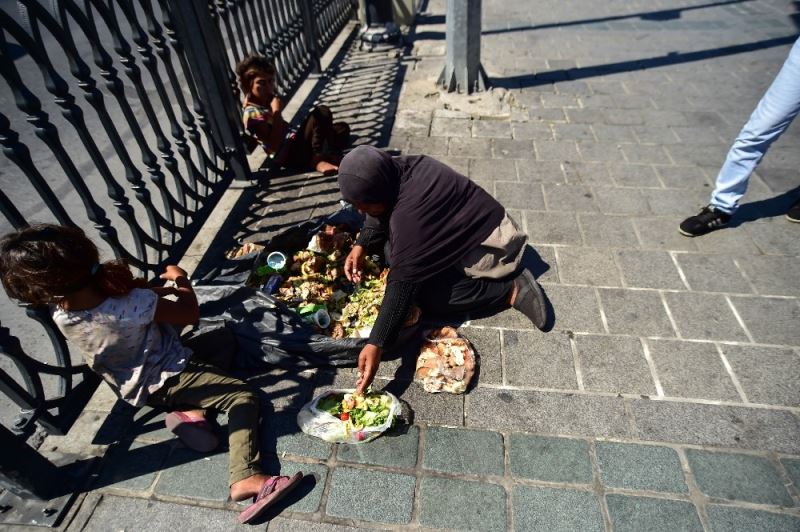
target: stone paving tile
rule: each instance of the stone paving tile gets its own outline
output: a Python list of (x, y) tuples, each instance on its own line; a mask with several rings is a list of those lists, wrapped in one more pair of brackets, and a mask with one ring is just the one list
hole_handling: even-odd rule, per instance
[(642, 194), (647, 200), (651, 211), (656, 215), (675, 215), (684, 218), (693, 210), (695, 205), (701, 204), (707, 201), (707, 194), (705, 190), (697, 188), (689, 190), (673, 189), (646, 189), (642, 190)]
[(597, 442), (596, 451), (601, 480), (604, 485), (609, 487), (660, 492), (683, 493), (688, 492), (679, 458), (675, 450), (667, 447), (606, 442)]
[(655, 394), (655, 389), (650, 372), (640, 341), (636, 338), (592, 335), (577, 335), (575, 341), (585, 389), (597, 391), (618, 393)]
[(201, 527), (193, 527), (192, 530), (224, 530), (243, 531), (252, 530), (252, 526), (239, 524), (236, 518), (237, 514), (231, 511), (178, 504), (154, 500), (108, 496), (104, 496), (95, 508), (88, 523), (81, 530), (96, 532), (107, 532), (113, 523), (113, 530), (191, 530), (186, 526), (190, 523), (202, 523)]
[(553, 141), (534, 139), (534, 145), (538, 160), (547, 161), (547, 160), (556, 161), (577, 161), (581, 160), (574, 141)]
[(663, 185), (669, 188), (675, 188), (682, 189), (687, 188), (694, 189), (703, 186), (709, 195), (713, 182), (701, 169), (694, 166), (663, 166), (659, 165), (654, 167)]
[(505, 359), (506, 380), (509, 384), (519, 386), (528, 386), (544, 388), (554, 388), (577, 389), (577, 385), (571, 347), (567, 335), (549, 334), (544, 335), (538, 331), (503, 331), (503, 351)]
[(679, 217), (638, 218), (633, 220), (643, 248), (648, 249), (676, 250), (677, 251), (697, 251), (697, 245), (693, 239), (685, 237), (678, 232), (678, 226), (685, 216)]
[(795, 299), (783, 299), (760, 297), (734, 297), (730, 299), (744, 323), (756, 342), (773, 344), (792, 345), (800, 345), (800, 328), (796, 326), (800, 321), (800, 302)]
[(604, 162), (614, 162), (624, 160), (620, 144), (613, 142), (597, 142), (584, 140), (577, 143), (583, 161)]
[(298, 472), (302, 472), (304, 476), (296, 487), (279, 504), (279, 508), (295, 512), (310, 513), (315, 513), (319, 508), (329, 470), (325, 465), (319, 464), (294, 462), (276, 457), (270, 457), (265, 466), (265, 471), (269, 474), (278, 474), (286, 476), (291, 476)]
[(497, 138), (511, 138), (512, 134), (510, 122), (495, 120), (474, 120), (472, 123), (472, 137)]
[(605, 332), (600, 314), (597, 297), (593, 288), (589, 287), (579, 287), (556, 285), (549, 285), (544, 287), (553, 307), (555, 316), (554, 329), (580, 332)]
[(455, 426), (463, 426), (464, 414), (464, 396), (448, 394), (432, 394), (424, 391), (421, 386), (413, 383), (393, 381), (382, 387), (407, 403), (414, 414), (414, 423), (424, 422)]
[(563, 183), (565, 180), (562, 170), (561, 163), (554, 161), (536, 161), (529, 159), (516, 159), (517, 173), (520, 181), (526, 183)]
[(581, 162), (565, 161), (563, 164), (563, 169), (566, 176), (566, 179), (569, 184), (578, 184), (611, 186), (615, 185), (610, 175), (606, 164), (597, 162)]
[(538, 122), (524, 122), (512, 124), (513, 138), (517, 139), (554, 140), (553, 132), (549, 124)]
[(796, 257), (757, 256), (740, 261), (740, 265), (759, 293), (764, 295), (787, 296), (791, 295), (800, 296), (800, 268)]
[(281, 517), (270, 519), (267, 530), (270, 532), (346, 532), (366, 530), (371, 529), (337, 525), (293, 519), (289, 519)]
[(277, 411), (284, 410), (299, 410), (310, 398), (311, 391), (313, 387), (314, 371), (289, 371), (277, 369), (273, 369), (266, 372), (247, 376), (247, 382), (259, 390), (259, 398), (262, 404), (268, 404), (270, 409)]
[(614, 255), (620, 268), (625, 286), (643, 288), (684, 290), (686, 288), (674, 263), (669, 253), (661, 251), (649, 251), (615, 250)]
[[(735, 250), (737, 254), (744, 258), (750, 255), (754, 255), (761, 254), (761, 251), (754, 241), (746, 231), (742, 231), (737, 228), (725, 228), (706, 235), (701, 239), (695, 239), (696, 249), (703, 253), (730, 254)], [(686, 212), (687, 216), (693, 213)]]
[(636, 142), (636, 138), (631, 127), (622, 125), (611, 125), (600, 123), (592, 124), (591, 126), (598, 141), (603, 142)]
[(796, 237), (796, 226), (785, 221), (787, 220), (780, 220), (777, 224), (762, 223), (756, 223), (746, 224), (740, 227), (744, 233), (753, 239), (764, 253), (773, 254), (778, 254), (790, 256), (796, 256), (800, 255), (800, 249), (798, 249)]
[[(662, 193), (661, 184), (652, 166), (640, 164), (634, 164), (615, 162), (610, 162), (608, 165), (609, 171), (614, 183), (618, 186), (625, 187), (649, 187), (658, 188), (657, 193)], [(643, 189), (642, 193), (646, 192)]]
[(568, 244), (579, 245), (583, 242), (580, 230), (574, 213), (568, 212), (551, 212), (523, 211), (525, 228), (531, 243), (558, 244)]
[(800, 430), (800, 420), (790, 412), (742, 407), (646, 400), (631, 400), (631, 411), (636, 427), (635, 438), (646, 441), (656, 441), (760, 450), (770, 450), (795, 454), (800, 453), (800, 442), (797, 437)]
[(155, 487), (155, 492), (164, 495), (221, 502), (227, 501), (229, 493), (228, 474), (228, 452), (211, 455), (198, 453), (188, 449), (176, 449), (169, 457)]
[(458, 474), (477, 475), (482, 476), (489, 475), (504, 476), (504, 461), (503, 438), (500, 433), (480, 430), (450, 428), (430, 426), (427, 430), (425, 436), (422, 466), (427, 469), (442, 471)]
[(593, 190), (595, 203), (601, 212), (605, 214), (623, 214), (628, 215), (649, 213), (649, 207), (646, 200), (638, 189), (632, 189), (612, 187), (605, 187), (595, 186)]
[(692, 290), (715, 292), (740, 293), (752, 293), (752, 289), (744, 277), (738, 269), (730, 256), (687, 253), (685, 254), (677, 254), (676, 258), (689, 285)]
[(476, 377), (478, 384), (502, 384), (503, 380), (502, 371), (502, 361), (500, 332), (492, 328), (462, 327), (458, 331), (470, 341), (476, 353), (478, 369)]
[(739, 454), (710, 452), (687, 448), (686, 454), (698, 486), (703, 493), (712, 497), (783, 506), (793, 506), (793, 501), (782, 481), (774, 464), (764, 457)]
[(615, 531), (624, 532), (659, 532), (667, 530), (684, 531), (702, 531), (703, 527), (694, 506), (688, 502), (642, 497), (631, 497), (622, 495), (612, 494), (606, 497), (610, 516)]
[(611, 251), (602, 249), (588, 248), (564, 247), (556, 250), (560, 275), (562, 282), (570, 284), (584, 284), (596, 286), (610, 286), (614, 287), (621, 286), (619, 270), (616, 266)]
[(788, 458), (779, 460), (785, 469), (794, 486), (796, 490), (800, 490), (800, 458), (796, 459), (789, 459)]
[(154, 482), (157, 472), (161, 470), (168, 453), (173, 445), (164, 443), (152, 444), (144, 444), (133, 441), (129, 448), (124, 442), (114, 447), (103, 458), (103, 469), (98, 479), (94, 484), (94, 488), (108, 487), (121, 489), (141, 491), (147, 490)]
[(532, 272), (540, 284), (545, 283), (558, 282), (557, 262), (555, 256), (554, 247), (538, 244), (534, 247), (529, 245), (529, 248), (523, 256), (522, 265)]
[(405, 433), (386, 433), (379, 438), (368, 444), (358, 445), (337, 445), (336, 450), (337, 460), (343, 462), (352, 462), (364, 464), (373, 464), (382, 466), (413, 469), (417, 462), (417, 452), (419, 437), (419, 428), (415, 426), (410, 426)]
[(666, 145), (675, 144), (679, 143), (679, 139), (671, 129), (666, 127), (654, 127), (650, 125), (634, 125), (632, 128), (639, 142), (644, 143), (652, 143)]
[(452, 138), (461, 137), (471, 137), (471, 121), (468, 119), (455, 119), (434, 117), (431, 123), (430, 132), (430, 137), (448, 137)]
[(407, 149), (407, 154), (423, 154), (435, 157), (448, 155), (448, 143), (449, 139), (446, 137), (411, 137), (409, 140), (409, 145)]
[(501, 485), (478, 482), (431, 477), (424, 477), (421, 482), (419, 518), (421, 526), (437, 529), (473, 530), (478, 531), (506, 531), (506, 491)]
[(410, 522), (415, 488), (415, 478), (409, 475), (343, 467), (338, 467), (332, 473), (330, 488), (325, 513), (335, 517), (358, 519), (379, 522), (405, 524)]
[(720, 346), (747, 397), (751, 402), (795, 406), (800, 406), (800, 389), (797, 385), (800, 380), (800, 356), (791, 350), (758, 346), (738, 346), (724, 344)]
[(471, 159), (469, 166), (469, 177), (474, 180), (478, 180), (482, 179), (487, 180), (518, 181), (516, 166), (514, 160), (480, 159)]
[(493, 147), (493, 154), (495, 158), (528, 159), (535, 159), (535, 153), (533, 143), (528, 140), (497, 138), (492, 141)]
[[(297, 411), (288, 411), (267, 415), (262, 419), (261, 447), (264, 452), (281, 455), (284, 453), (321, 459), (326, 459), (330, 456), (332, 448), (330, 444), (301, 432), (296, 420)], [(322, 392), (318, 389), (317, 393)]]
[(714, 344), (665, 340), (648, 340), (650, 354), (663, 389), (666, 396), (696, 398), (738, 402), (742, 400), (739, 396)]
[(499, 181), (495, 183), (495, 198), (507, 208), (518, 209), (527, 209), (544, 210), (545, 208), (541, 184), (533, 184)]
[(570, 123), (582, 123), (586, 124), (603, 123), (607, 122), (604, 110), (600, 109), (582, 108), (571, 108), (569, 109), (565, 109), (566, 114)]
[(547, 210), (554, 211), (585, 212), (597, 212), (597, 207), (594, 203), (592, 190), (588, 187), (583, 185), (566, 185), (559, 183), (545, 183), (542, 187), (544, 191), (545, 202), (547, 206)]
[(449, 155), (453, 157), (491, 158), (491, 142), (487, 139), (466, 138), (454, 137), (449, 140)]
[(664, 295), (679, 332), (683, 338), (732, 341), (749, 341), (747, 337), (730, 308), (724, 296), (689, 292), (669, 292)]
[(800, 529), (800, 517), (791, 515), (760, 511), (736, 507), (716, 505), (708, 505), (705, 509), (714, 532), (736, 532), (744, 530), (750, 530), (764, 532), (788, 532)]
[(440, 156), (435, 158), (445, 164), (456, 171), (465, 176), (469, 175), (469, 165), (470, 159), (466, 157), (454, 156)]
[(619, 247), (630, 248), (640, 247), (632, 224), (627, 217), (582, 213), (577, 216), (588, 246), (597, 247), (608, 247), (615, 248)]
[(601, 305), (605, 314), (609, 330), (613, 334), (630, 334), (640, 336), (652, 336), (667, 337), (676, 336), (665, 310), (659, 293), (654, 291), (614, 289), (604, 289), (599, 290)]
[(584, 491), (523, 486), (518, 485), (513, 488), (513, 506), (515, 529), (520, 530), (546, 530), (552, 532), (572, 532), (578, 530), (586, 532), (605, 530), (598, 503), (593, 493)]
[[(535, 328), (528, 318), (520, 312), (510, 308), (492, 316), (482, 317), (470, 322), (470, 324), (485, 327), (497, 327), (509, 329), (526, 330), (531, 330)], [(545, 288), (545, 292), (548, 293), (549, 288)]]
[(591, 484), (593, 477), (589, 454), (588, 443), (584, 440), (538, 436), (514, 433), (509, 437), (509, 457), (510, 471), (513, 477), (551, 482), (562, 482), (578, 484)]
[(498, 430), (517, 430), (536, 433), (581, 436), (594, 436), (623, 437), (630, 432), (622, 400), (617, 398), (547, 392), (477, 388), (465, 398), (465, 426)]
[(565, 114), (565, 109), (547, 108), (549, 109), (540, 108), (538, 109), (529, 109), (529, 115), (531, 120), (534, 121), (561, 122), (566, 121)]
[(553, 124), (553, 129), (556, 140), (581, 140), (596, 141), (590, 125), (584, 124)]

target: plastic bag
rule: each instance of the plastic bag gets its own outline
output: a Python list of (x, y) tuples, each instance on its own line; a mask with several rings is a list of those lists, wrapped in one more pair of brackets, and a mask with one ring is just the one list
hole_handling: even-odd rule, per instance
[(424, 390), (431, 393), (445, 392), (460, 394), (465, 392), (474, 374), (475, 364), (475, 354), (469, 341), (463, 337), (452, 327), (442, 327), (431, 332), (426, 337), (417, 360), (414, 380), (423, 386)]
[(355, 431), (349, 430), (350, 424), (317, 407), (318, 403), (322, 400), (333, 395), (353, 393), (355, 389), (339, 389), (327, 391), (315, 398), (301, 409), (297, 416), (297, 422), (301, 430), (305, 433), (322, 439), (328, 442), (335, 443), (362, 444), (373, 440), (391, 428), (401, 411), (401, 402), (392, 394), (384, 390), (379, 393), (391, 399), (390, 411), (385, 422), (378, 426), (371, 426)]

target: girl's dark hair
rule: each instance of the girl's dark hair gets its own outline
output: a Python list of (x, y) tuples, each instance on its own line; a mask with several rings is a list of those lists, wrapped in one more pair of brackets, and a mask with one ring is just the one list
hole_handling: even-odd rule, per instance
[(135, 288), (147, 288), (147, 282), (140, 278), (135, 278), (123, 260), (108, 261), (100, 265), (97, 246), (79, 228), (47, 224), (37, 224), (6, 235), (0, 241), (0, 279), (9, 296), (20, 301), (34, 305), (57, 304), (65, 296), (92, 284), (108, 297), (123, 296)]
[(248, 55), (236, 66), (236, 72), (239, 79), (239, 85), (243, 94), (248, 94), (251, 88), (253, 79), (260, 73), (275, 74), (275, 67), (271, 60), (263, 56), (257, 55)]

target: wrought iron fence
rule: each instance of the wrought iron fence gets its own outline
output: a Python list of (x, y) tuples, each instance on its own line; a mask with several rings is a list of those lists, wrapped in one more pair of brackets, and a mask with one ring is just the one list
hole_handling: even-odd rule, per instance
[[(0, 234), (38, 220), (81, 227), (101, 246), (101, 253), (125, 259), (141, 274), (152, 279), (169, 263), (177, 263), (232, 179), (248, 179), (238, 111), (239, 102), (233, 76), (234, 65), (247, 53), (257, 52), (275, 59), (281, 91), (290, 96), (307, 74), (319, 67), (319, 52), (327, 47), (354, 11), (351, 0), (52, 0), (20, 0), (16, 11), (0, 8), (0, 144), (6, 160), (0, 174)], [(10, 435), (7, 426), (24, 436), (38, 423), (51, 433), (67, 431), (99, 380), (72, 357), (66, 343), (45, 309), (14, 306), (0, 293), (0, 392), (22, 410), (14, 420), (1, 419), (0, 436), (5, 443)], [(0, 461), (0, 484), (24, 495), (38, 490), (9, 480), (12, 458)]]

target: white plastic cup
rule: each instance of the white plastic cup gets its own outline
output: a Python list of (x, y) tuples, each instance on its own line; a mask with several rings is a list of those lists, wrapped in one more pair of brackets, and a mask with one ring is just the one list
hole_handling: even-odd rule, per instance
[(330, 326), (331, 322), (331, 318), (328, 312), (324, 309), (320, 309), (312, 315), (312, 320), (316, 325), (322, 329), (326, 329)]
[(285, 268), (287, 261), (286, 255), (281, 252), (277, 251), (272, 251), (267, 257), (266, 263), (268, 267), (274, 270), (279, 272)]

